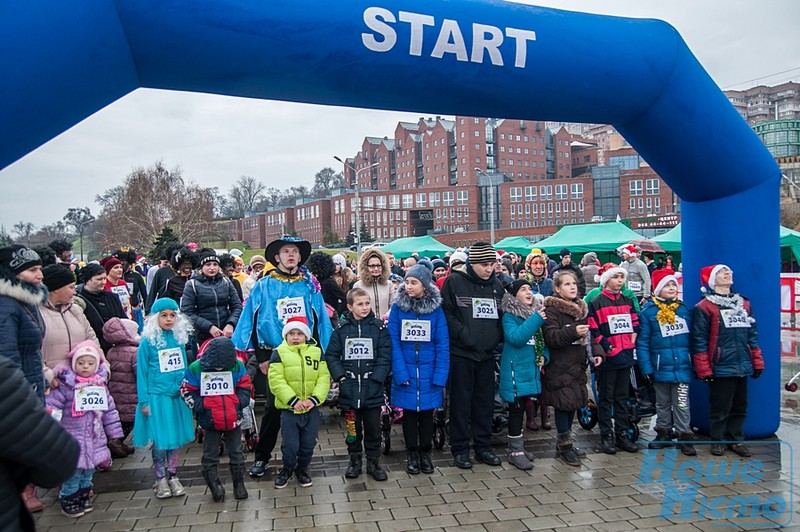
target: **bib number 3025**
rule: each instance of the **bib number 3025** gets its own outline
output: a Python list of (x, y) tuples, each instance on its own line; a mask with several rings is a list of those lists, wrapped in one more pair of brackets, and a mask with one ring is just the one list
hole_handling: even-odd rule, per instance
[(490, 298), (472, 298), (472, 304), (473, 312), (472, 317), (475, 319), (496, 319), (498, 316), (495, 300)]
[(232, 373), (229, 371), (223, 371), (221, 372), (205, 372), (201, 373), (200, 392), (202, 396), (215, 396), (232, 394), (234, 390), (233, 386)]

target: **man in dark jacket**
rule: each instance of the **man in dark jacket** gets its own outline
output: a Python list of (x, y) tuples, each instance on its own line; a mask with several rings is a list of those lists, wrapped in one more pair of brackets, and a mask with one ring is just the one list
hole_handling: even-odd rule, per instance
[(0, 530), (35, 530), (34, 524), (21, 498), (22, 489), (30, 483), (47, 488), (52, 488), (71, 477), (75, 471), (80, 450), (77, 441), (68, 433), (46, 411), (17, 365), (8, 358), (0, 356)]
[(690, 338), (693, 364), (698, 377), (709, 384), (710, 394), (710, 438), (717, 443), (711, 445), (711, 455), (722, 456), (725, 452), (723, 441), (734, 442), (727, 447), (741, 457), (750, 457), (751, 453), (746, 444), (741, 443), (744, 439), (743, 427), (747, 410), (747, 377), (758, 378), (762, 373), (765, 366), (758, 340), (756, 324), (749, 301), (732, 290), (732, 271), (727, 265), (719, 264), (701, 269), (704, 298), (693, 308)]
[(497, 255), (491, 244), (479, 241), (470, 248), (467, 262), (464, 266), (453, 268), (442, 288), (442, 307), (447, 320), (450, 337), (451, 360), (450, 371), (450, 444), (456, 466), (463, 469), (472, 468), (469, 452), (471, 438), (477, 460), (488, 465), (499, 465), (502, 461), (492, 452), (491, 445), (495, 387), (493, 348), (502, 340), (502, 328), (499, 309), (504, 292), (502, 284), (492, 272)]
[(560, 257), (561, 261), (551, 271), (550, 278), (554, 277), (559, 270), (568, 269), (574, 272), (577, 278), (578, 288), (578, 297), (583, 298), (586, 294), (586, 284), (583, 273), (580, 267), (571, 262), (571, 251), (567, 248), (563, 248), (560, 253)]
[(380, 418), (381, 408), (384, 404), (385, 383), (391, 369), (392, 357), (391, 337), (382, 320), (376, 318), (371, 308), (371, 298), (364, 289), (354, 288), (347, 294), (347, 306), (349, 313), (339, 328), (333, 332), (326, 352), (325, 359), (333, 380), (339, 383), (339, 405), (344, 410), (348, 428), (346, 439), (350, 461), (345, 475), (347, 479), (360, 477), (362, 466), (362, 439), (367, 457), (367, 473), (377, 481), (385, 481), (388, 477), (380, 465)]

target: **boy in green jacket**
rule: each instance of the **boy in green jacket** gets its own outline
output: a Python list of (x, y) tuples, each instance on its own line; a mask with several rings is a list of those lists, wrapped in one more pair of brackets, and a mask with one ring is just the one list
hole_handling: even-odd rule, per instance
[(296, 316), (289, 319), (284, 326), (282, 332), (284, 340), (273, 352), (268, 372), (269, 386), (275, 397), (275, 407), (281, 411), (282, 443), (283, 467), (275, 481), (275, 488), (285, 488), (293, 474), (297, 477), (298, 483), (303, 487), (308, 487), (314, 484), (308, 474), (308, 469), (316, 443), (320, 419), (317, 407), (326, 399), (330, 386), (331, 377), (321, 350), (317, 345), (307, 343), (312, 335), (305, 317)]

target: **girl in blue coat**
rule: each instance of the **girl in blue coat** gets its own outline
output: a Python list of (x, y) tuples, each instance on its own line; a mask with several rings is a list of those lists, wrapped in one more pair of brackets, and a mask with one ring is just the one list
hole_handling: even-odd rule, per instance
[(501, 302), (504, 342), (500, 365), (500, 396), (508, 405), (509, 410), (508, 433), (508, 462), (522, 470), (531, 470), (533, 455), (525, 452), (522, 431), (523, 417), (526, 403), (541, 393), (541, 368), (549, 358), (549, 353), (545, 345), (541, 329), (545, 319), (542, 296), (535, 297), (530, 282), (524, 279), (518, 279), (509, 286)]
[(152, 458), (157, 480), (154, 489), (157, 499), (183, 495), (185, 491), (177, 476), (180, 448), (195, 438), (191, 411), (181, 398), (180, 389), (184, 378), (187, 362), (185, 346), (188, 340), (192, 324), (179, 312), (177, 302), (167, 297), (159, 299), (153, 304), (150, 315), (146, 320), (137, 355), (137, 387), (138, 401), (134, 423), (133, 444), (138, 447), (145, 447), (152, 441)]
[(443, 390), (447, 383), (450, 359), (448, 330), (445, 316), (441, 306), (441, 297), (439, 291), (433, 283), (431, 270), (420, 263), (407, 271), (404, 282), (398, 288), (393, 306), (390, 310), (388, 329), (392, 340), (392, 372), (391, 401), (393, 405), (404, 409), (403, 420), (403, 432), (407, 450), (407, 472), (411, 474), (433, 473), (434, 469), (431, 459), (434, 409), (443, 405)]
[(677, 280), (670, 269), (660, 269), (653, 272), (653, 298), (645, 304), (639, 315), (640, 327), (636, 343), (638, 364), (644, 379), (654, 383), (657, 413), (656, 428), (657, 438), (648, 446), (652, 449), (659, 449), (668, 445), (674, 429), (679, 434), (679, 446), (683, 454), (691, 457), (697, 454), (691, 442), (693, 438), (690, 423), (689, 401), (688, 390), (693, 371), (690, 350), (691, 310), (677, 298), (678, 290)]

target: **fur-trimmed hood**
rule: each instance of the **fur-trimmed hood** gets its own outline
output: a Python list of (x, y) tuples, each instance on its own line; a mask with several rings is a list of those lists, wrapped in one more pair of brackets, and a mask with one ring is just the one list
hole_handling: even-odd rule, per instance
[(48, 299), (48, 291), (44, 284), (36, 285), (32, 283), (19, 280), (11, 271), (4, 267), (0, 267), (0, 296), (7, 296), (18, 301), (23, 304), (36, 305), (44, 304)]
[(587, 305), (583, 300), (579, 298), (573, 301), (569, 301), (555, 296), (548, 296), (545, 300), (545, 306), (551, 306), (563, 313), (571, 316), (579, 320), (586, 318), (588, 314), (588, 309)]
[(391, 268), (388, 257), (378, 248), (370, 248), (364, 251), (363, 251), (358, 263), (358, 277), (362, 284), (370, 286), (373, 282), (373, 277), (371, 276), (367, 267), (367, 263), (371, 257), (375, 256), (381, 260), (382, 268), (380, 279), (380, 284), (388, 283), (388, 278), (391, 273)]
[(427, 288), (421, 298), (411, 298), (407, 293), (405, 289), (405, 283), (401, 283), (395, 291), (394, 303), (402, 310), (406, 312), (412, 312), (416, 314), (423, 315), (432, 314), (435, 310), (441, 306), (442, 299), (439, 290), (434, 286)]

